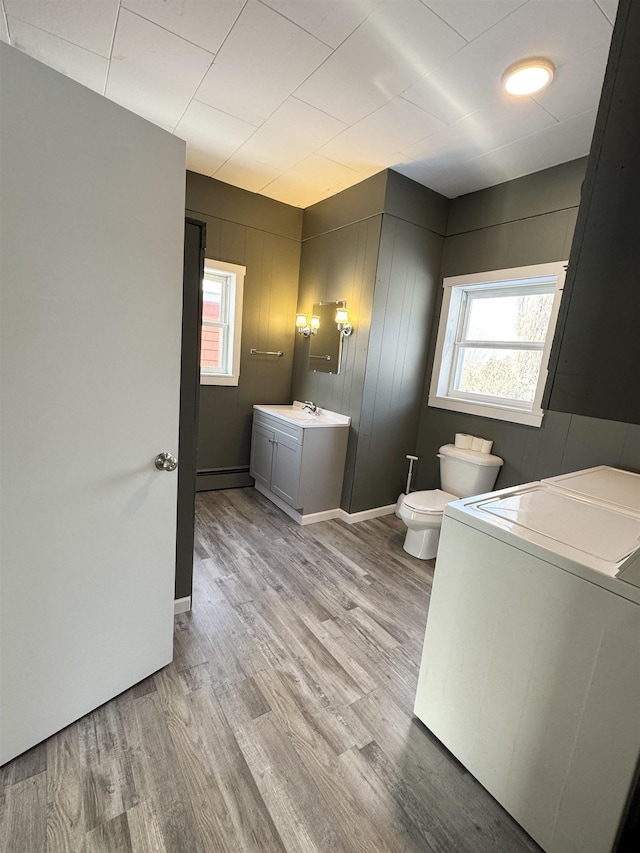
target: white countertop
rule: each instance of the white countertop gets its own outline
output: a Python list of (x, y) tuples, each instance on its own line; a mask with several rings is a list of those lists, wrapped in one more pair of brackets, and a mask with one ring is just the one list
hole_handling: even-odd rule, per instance
[(350, 426), (351, 418), (319, 407), (315, 414), (303, 408), (303, 402), (295, 401), (290, 405), (253, 405), (254, 409), (305, 428)]

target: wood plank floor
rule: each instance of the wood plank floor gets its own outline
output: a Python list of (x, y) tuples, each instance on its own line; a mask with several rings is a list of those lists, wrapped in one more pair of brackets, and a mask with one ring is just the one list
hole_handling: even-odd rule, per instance
[(174, 663), (0, 769), (0, 849), (5, 853), (268, 853), (481, 853), (537, 851), (537, 846), (411, 713), (434, 566), (404, 554), (402, 524), (392, 515), (350, 526), (336, 520), (300, 528), (252, 488), (198, 494), (193, 612), (176, 617)]

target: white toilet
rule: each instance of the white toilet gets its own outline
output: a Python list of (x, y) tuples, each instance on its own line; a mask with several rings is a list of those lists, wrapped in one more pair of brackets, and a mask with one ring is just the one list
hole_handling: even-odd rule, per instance
[(396, 514), (408, 527), (403, 547), (406, 552), (420, 559), (433, 559), (436, 555), (443, 515), (446, 504), (459, 498), (478, 495), (492, 490), (503, 460), (499, 457), (488, 453), (455, 447), (452, 443), (441, 447), (439, 452), (441, 481), (442, 489), (413, 492), (402, 496), (396, 509)]

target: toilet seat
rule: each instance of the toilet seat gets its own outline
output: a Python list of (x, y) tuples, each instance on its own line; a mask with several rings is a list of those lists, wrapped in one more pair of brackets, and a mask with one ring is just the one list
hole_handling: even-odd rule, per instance
[(458, 500), (458, 496), (446, 492), (439, 489), (434, 490), (418, 491), (406, 495), (403, 501), (404, 505), (410, 510), (428, 515), (442, 515), (447, 504), (454, 500)]

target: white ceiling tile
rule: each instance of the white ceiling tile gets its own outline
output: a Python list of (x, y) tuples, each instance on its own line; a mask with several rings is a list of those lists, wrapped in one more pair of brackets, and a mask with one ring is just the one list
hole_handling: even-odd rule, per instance
[(249, 0), (197, 92), (198, 100), (215, 106), (256, 125), (260, 125), (331, 52), (328, 47), (274, 11), (259, 3)]
[(469, 44), (434, 71), (403, 92), (403, 96), (447, 123), (451, 123), (473, 111), (500, 92), (501, 79), (506, 68), (517, 60), (531, 56), (546, 56), (557, 66), (563, 65), (580, 55), (610, 42), (611, 26), (593, 0), (530, 0)]
[(320, 149), (319, 153), (329, 158), (358, 170), (371, 165), (392, 162), (396, 153), (410, 147), (417, 141), (445, 127), (442, 122), (410, 103), (400, 98), (396, 98), (341, 133)]
[(246, 141), (255, 130), (254, 126), (206, 105), (192, 100), (173, 133), (187, 142), (187, 161), (193, 163), (197, 157), (206, 163), (207, 174), (212, 174)]
[(463, 46), (465, 41), (418, 0), (386, 0), (367, 19), (295, 93), (300, 98), (349, 124), (359, 120), (393, 98)]
[(157, 126), (161, 128), (167, 132), (173, 134), (173, 128), (167, 125), (163, 124), (159, 122), (152, 122)]
[(421, 159), (427, 160), (431, 166), (440, 167), (445, 164), (465, 161), (556, 124), (556, 120), (542, 107), (529, 98), (520, 100), (499, 98), (492, 101), (452, 125), (445, 126), (443, 130), (401, 151), (414, 160)]
[(601, 8), (603, 12), (612, 23), (614, 23), (616, 17), (618, 5), (618, 0), (596, 0), (597, 4)]
[[(246, 0), (120, 0), (63, 0), (0, 0), (0, 38), (100, 92), (107, 72), (106, 94), (140, 115), (186, 139), (189, 168), (299, 206), (316, 202), (389, 166), (451, 197), (581, 156), (588, 150), (617, 4), (616, 0)], [(502, 73), (514, 60), (537, 54), (548, 55), (558, 69), (552, 85), (535, 99), (508, 100), (499, 87)], [(113, 58), (109, 55), (117, 20)]]
[(288, 98), (253, 135), (242, 148), (240, 153), (251, 158), (261, 161), (282, 171), (287, 170), (345, 129), (344, 123), (295, 98)]
[[(505, 181), (504, 172), (495, 168), (493, 164), (487, 163), (472, 165), (473, 161), (467, 163), (461, 163), (457, 169), (453, 171), (434, 172), (430, 175), (429, 184), (430, 188), (450, 198), (454, 198), (459, 196), (478, 191)], [(521, 175), (513, 175), (517, 177)]]
[(599, 102), (608, 55), (608, 45), (603, 45), (578, 57), (557, 69), (551, 85), (533, 98), (557, 119), (563, 120), (597, 107)]
[(451, 198), (511, 180), (586, 155), (589, 151), (595, 120), (596, 111), (592, 110), (561, 123), (556, 123), (543, 130), (479, 156), (472, 156), (472, 150), (461, 150), (449, 160), (444, 156), (427, 160), (406, 161), (393, 167), (397, 171)]
[(108, 58), (118, 12), (119, 0), (100, 0), (100, 2), (86, 2), (86, 0), (3, 0), (7, 15), (20, 19), (76, 45)]
[(191, 171), (207, 176), (213, 176), (220, 164), (218, 158), (210, 155), (207, 151), (196, 144), (187, 145), (186, 156), (186, 168)]
[(462, 180), (464, 170), (459, 164), (443, 170), (437, 174), (452, 189), (457, 188), (458, 195), (508, 181), (582, 157), (589, 153), (597, 110), (590, 110), (532, 135), (475, 158), (466, 164), (467, 180)]
[(393, 166), (394, 170), (417, 182), (422, 184), (448, 198), (453, 198), (471, 191), (468, 187), (474, 185), (474, 189), (480, 189), (491, 184), (490, 179), (487, 183), (487, 175), (483, 173), (478, 178), (478, 169), (474, 170), (468, 163), (462, 162), (458, 163), (455, 169), (449, 168), (437, 169), (428, 163), (420, 161), (406, 161)]
[(329, 0), (313, 0), (313, 2), (300, 2), (300, 0), (263, 0), (263, 2), (328, 45), (335, 48), (350, 35), (383, 0)]
[(156, 122), (175, 127), (185, 110), (212, 60), (212, 55), (160, 27), (124, 9), (121, 8), (108, 76), (106, 92), (107, 97), (134, 111), (144, 115)]
[(216, 53), (231, 29), (246, 0), (200, 0), (188, 2), (184, 0), (121, 0), (122, 6), (157, 24), (212, 53)]
[(52, 68), (103, 95), (108, 66), (108, 59), (61, 39), (36, 27), (9, 16), (8, 20), (11, 34), (11, 41), (14, 46)]
[(265, 186), (273, 181), (281, 174), (280, 170), (237, 153), (232, 156), (212, 175), (222, 181), (252, 192), (260, 192)]
[(362, 175), (344, 166), (314, 154), (304, 160), (283, 174), (264, 188), (263, 193), (272, 198), (300, 207), (306, 207), (327, 196), (362, 180)]
[(263, 190), (261, 194), (274, 200), (296, 207), (303, 209), (310, 206), (320, 200), (322, 200), (317, 191), (310, 186), (303, 187), (292, 183), (273, 183), (266, 186)]
[[(596, 114), (596, 110), (592, 110), (550, 127), (523, 139), (482, 155), (471, 161), (471, 165), (478, 170), (493, 167), (501, 182), (535, 172), (589, 154)], [(498, 183), (497, 178), (490, 183)]]
[(481, 0), (454, 0), (423, 0), (433, 11), (469, 42), (524, 4), (527, 0)]

